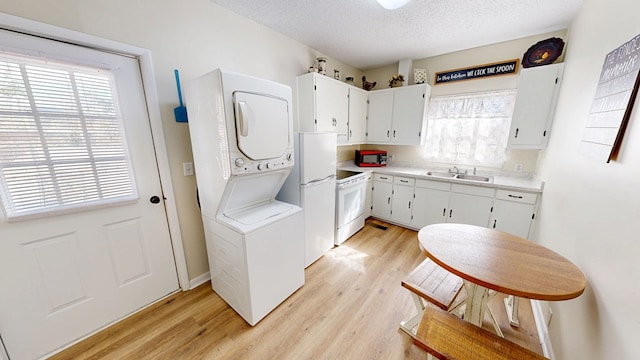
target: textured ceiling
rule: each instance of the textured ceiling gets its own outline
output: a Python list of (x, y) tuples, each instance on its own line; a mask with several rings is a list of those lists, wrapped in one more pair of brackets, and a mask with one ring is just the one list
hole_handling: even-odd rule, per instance
[(418, 59), (567, 28), (582, 4), (582, 0), (414, 0), (398, 10), (385, 10), (374, 0), (210, 0), (215, 3), (249, 19), (273, 29), (336, 59), (360, 69), (367, 69), (391, 64), (401, 59)]

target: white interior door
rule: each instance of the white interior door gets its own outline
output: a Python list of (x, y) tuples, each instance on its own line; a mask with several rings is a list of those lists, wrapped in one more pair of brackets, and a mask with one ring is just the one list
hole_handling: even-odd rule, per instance
[[(80, 210), (58, 212), (54, 210), (45, 216), (9, 222), (6, 210), (0, 214), (0, 289), (0, 331), (10, 359), (30, 359), (43, 356), (127, 315), (178, 289), (176, 273), (159, 179), (138, 63), (135, 59), (15, 33), (1, 31), (0, 55), (9, 52), (102, 68), (112, 76), (119, 112), (121, 116), (130, 166), (136, 191), (130, 201), (110, 203)], [(20, 115), (5, 113), (0, 116), (10, 117)], [(0, 146), (8, 138), (0, 136)], [(91, 141), (110, 141), (104, 139)]]

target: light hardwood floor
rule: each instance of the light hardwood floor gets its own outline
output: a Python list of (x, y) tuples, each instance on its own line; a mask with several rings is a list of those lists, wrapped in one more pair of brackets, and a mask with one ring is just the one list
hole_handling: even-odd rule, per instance
[[(191, 291), (175, 294), (55, 355), (52, 359), (394, 359), (426, 359), (426, 353), (414, 346), (411, 338), (397, 327), (400, 322), (411, 317), (415, 310), (408, 291), (401, 286), (401, 280), (425, 258), (418, 248), (417, 232), (370, 219), (367, 226), (341, 246), (335, 248), (306, 270), (306, 284), (254, 327), (250, 327), (218, 296), (212, 291), (209, 282)], [(542, 354), (537, 336), (529, 302), (520, 300), (520, 329), (511, 328), (507, 322), (501, 296), (496, 296), (490, 305), (508, 339)], [(379, 229), (376, 224), (387, 226), (387, 230)]]

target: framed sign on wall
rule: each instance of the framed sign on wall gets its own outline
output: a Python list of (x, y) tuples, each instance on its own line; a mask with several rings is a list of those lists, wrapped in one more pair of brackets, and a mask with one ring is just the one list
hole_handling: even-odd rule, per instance
[(581, 142), (581, 151), (583, 155), (601, 161), (609, 162), (617, 159), (638, 90), (639, 85), (640, 55), (640, 34), (629, 41), (607, 54), (602, 69)]

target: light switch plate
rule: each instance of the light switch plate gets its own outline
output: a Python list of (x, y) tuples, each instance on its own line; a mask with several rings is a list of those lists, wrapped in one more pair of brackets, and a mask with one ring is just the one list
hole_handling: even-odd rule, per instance
[(194, 171), (193, 164), (192, 162), (184, 162), (183, 165), (183, 175), (186, 176), (192, 176), (194, 175)]

